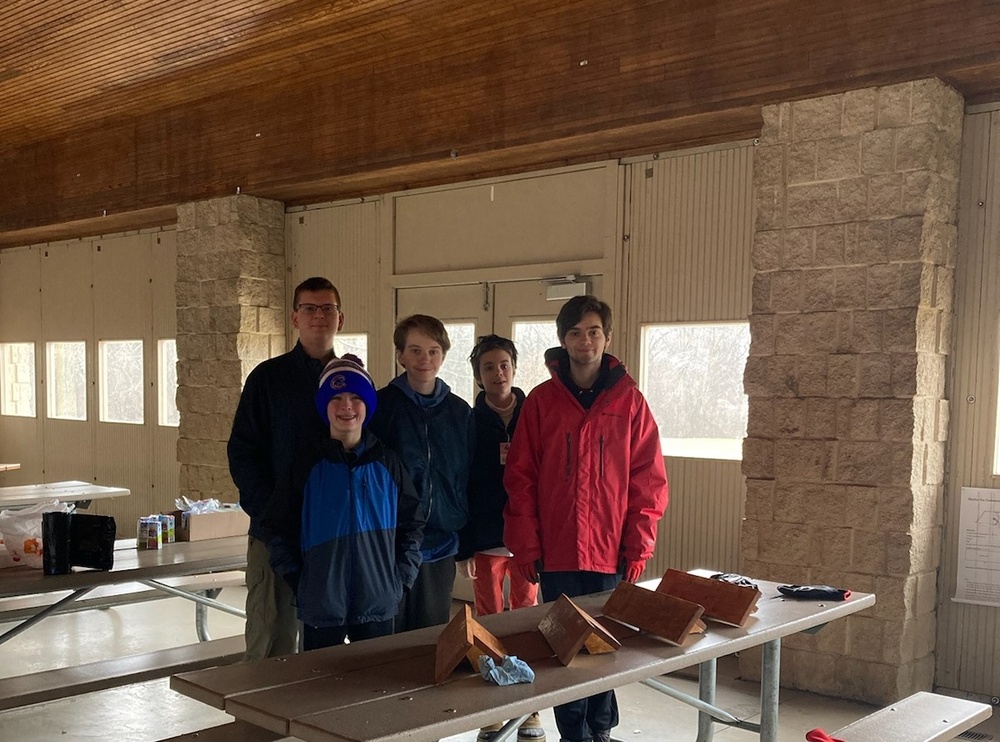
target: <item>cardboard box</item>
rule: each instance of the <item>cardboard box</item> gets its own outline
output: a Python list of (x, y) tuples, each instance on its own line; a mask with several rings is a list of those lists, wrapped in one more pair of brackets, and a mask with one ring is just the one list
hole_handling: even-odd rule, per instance
[(246, 512), (236, 505), (227, 505), (223, 511), (195, 514), (179, 511), (174, 511), (177, 541), (197, 541), (215, 538), (246, 535), (248, 531), (250, 520)]

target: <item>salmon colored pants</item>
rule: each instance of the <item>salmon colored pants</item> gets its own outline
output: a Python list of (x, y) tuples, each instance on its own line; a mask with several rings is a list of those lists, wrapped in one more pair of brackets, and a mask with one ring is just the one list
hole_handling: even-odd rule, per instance
[(474, 555), (476, 574), (473, 586), (476, 614), (480, 616), (501, 613), (504, 609), (503, 587), (505, 576), (510, 580), (509, 597), (510, 608), (514, 609), (536, 605), (538, 595), (538, 585), (526, 581), (515, 568), (512, 557), (477, 553)]

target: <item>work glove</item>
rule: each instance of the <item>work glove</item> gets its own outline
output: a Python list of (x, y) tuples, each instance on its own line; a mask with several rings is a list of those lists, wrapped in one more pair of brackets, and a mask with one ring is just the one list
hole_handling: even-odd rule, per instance
[(535, 562), (519, 563), (515, 561), (515, 567), (520, 575), (527, 581), (533, 584), (539, 583), (538, 570), (539, 561)]
[(645, 560), (638, 560), (634, 561), (627, 561), (625, 567), (623, 579), (627, 582), (634, 584), (638, 580), (642, 573), (644, 568)]

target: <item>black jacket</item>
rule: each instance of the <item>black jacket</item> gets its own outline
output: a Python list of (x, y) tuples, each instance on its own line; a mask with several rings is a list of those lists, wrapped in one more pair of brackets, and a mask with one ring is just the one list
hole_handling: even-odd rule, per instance
[(309, 449), (319, 440), (328, 436), (328, 429), (316, 410), (314, 400), (323, 366), (323, 361), (310, 358), (298, 341), (292, 351), (260, 363), (248, 376), (237, 408), (227, 449), (231, 476), (240, 493), (240, 505), (251, 517), (250, 535), (261, 539), (260, 519), (276, 489), (289, 491), (293, 461), (296, 452)]
[(372, 432), (399, 455), (421, 499), (422, 509), (426, 516), (422, 551), (425, 561), (434, 559), (435, 550), (456, 537), (456, 533), (465, 525), (468, 517), (467, 483), (474, 437), (471, 410), (466, 402), (449, 391), (447, 386), (439, 378), (434, 396), (419, 403), (402, 375), (379, 391), (376, 412), (369, 425)]
[(510, 444), (525, 397), (522, 390), (515, 387), (512, 391), (517, 401), (510, 423), (505, 427), (500, 416), (487, 405), (485, 392), (479, 392), (473, 412), (476, 431), (476, 442), (469, 479), (469, 519), (467, 525), (460, 533), (459, 560), (471, 557), (474, 553), (504, 546), (503, 539), (504, 520), (503, 511), (507, 501), (507, 494), (503, 484), (504, 465), (501, 464), (500, 449), (502, 443)]

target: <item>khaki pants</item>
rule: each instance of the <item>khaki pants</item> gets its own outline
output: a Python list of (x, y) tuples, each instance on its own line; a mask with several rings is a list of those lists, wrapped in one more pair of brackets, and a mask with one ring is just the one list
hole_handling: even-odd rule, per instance
[(250, 536), (248, 540), (246, 579), (247, 586), (245, 638), (246, 644), (245, 660), (253, 660), (293, 653), (298, 647), (297, 635), (298, 627), (293, 591), (288, 584), (274, 573), (269, 564), (267, 550), (264, 543)]

